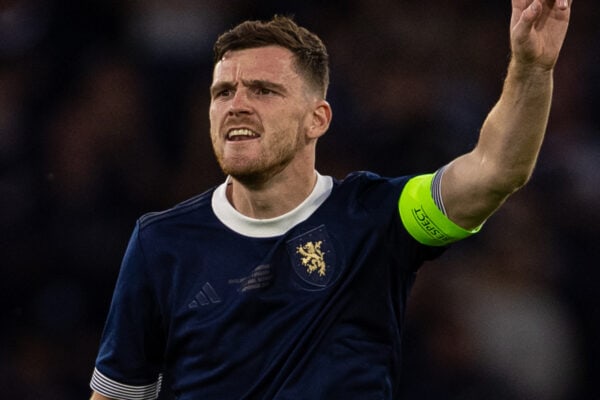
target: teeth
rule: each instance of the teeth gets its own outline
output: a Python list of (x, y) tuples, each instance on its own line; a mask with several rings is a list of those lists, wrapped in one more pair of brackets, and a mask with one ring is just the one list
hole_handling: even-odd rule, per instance
[(244, 137), (249, 138), (258, 137), (258, 134), (257, 134), (250, 130), (245, 128), (241, 128), (243, 129), (234, 129), (230, 131), (229, 130), (228, 137), (230, 139)]

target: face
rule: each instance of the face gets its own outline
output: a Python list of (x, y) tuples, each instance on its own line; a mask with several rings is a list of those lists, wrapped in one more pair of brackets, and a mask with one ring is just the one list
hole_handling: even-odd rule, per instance
[(294, 163), (301, 163), (306, 157), (307, 148), (310, 141), (310, 127), (316, 98), (307, 87), (305, 81), (296, 71), (293, 64), (293, 54), (287, 49), (275, 46), (228, 52), (215, 66), (211, 88), (211, 103), (210, 107), (211, 139), (217, 159), (224, 173), (242, 181), (252, 181), (268, 179)]

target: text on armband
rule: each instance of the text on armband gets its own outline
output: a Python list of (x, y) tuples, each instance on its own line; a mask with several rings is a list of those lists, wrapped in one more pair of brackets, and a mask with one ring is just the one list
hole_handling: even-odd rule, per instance
[(413, 208), (412, 213), (415, 219), (421, 228), (431, 237), (443, 242), (449, 242), (450, 238), (436, 225), (422, 208)]

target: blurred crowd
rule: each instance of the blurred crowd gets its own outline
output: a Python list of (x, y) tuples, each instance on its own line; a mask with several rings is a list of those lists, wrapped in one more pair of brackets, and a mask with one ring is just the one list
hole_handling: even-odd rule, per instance
[[(331, 55), (332, 82), (328, 97), (334, 112), (334, 123), (318, 145), (318, 171), (340, 178), (354, 170), (371, 170), (384, 175), (430, 172), (474, 146), (482, 120), (499, 96), (508, 61), (510, 2), (352, 0), (348, 1), (148, 0), (5, 0), (0, 3), (0, 290), (1, 301), (0, 392), (4, 399), (80, 399), (89, 397), (88, 384), (120, 261), (136, 219), (144, 213), (167, 208), (224, 180), (213, 157), (208, 132), (208, 91), (212, 70), (212, 45), (218, 34), (245, 19), (265, 19), (277, 13), (290, 15), (322, 37)], [(600, 281), (598, 239), (600, 220), (600, 78), (600, 11), (594, 2), (575, 2), (571, 26), (555, 75), (555, 97), (546, 141), (532, 181), (488, 221), (480, 234), (451, 248), (439, 259), (423, 266), (409, 302), (404, 343), (403, 399), (580, 400), (599, 399), (600, 357)]]

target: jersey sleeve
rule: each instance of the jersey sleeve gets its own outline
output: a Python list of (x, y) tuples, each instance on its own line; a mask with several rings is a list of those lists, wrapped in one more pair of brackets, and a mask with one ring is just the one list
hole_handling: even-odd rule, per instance
[(164, 344), (160, 327), (160, 315), (150, 279), (145, 268), (145, 260), (140, 240), (140, 229), (138, 224), (133, 233), (124, 256), (101, 341), (95, 367), (90, 384), (93, 390), (107, 397), (117, 399), (134, 399), (138, 400), (157, 399), (160, 388), (160, 374)]
[(398, 203), (399, 211), (403, 225), (412, 237), (420, 243), (429, 246), (444, 246), (473, 235), (480, 230), (481, 226), (471, 230), (467, 230), (457, 225), (445, 215), (439, 192), (432, 187), (436, 174), (427, 174), (413, 177), (406, 184), (400, 196)]

